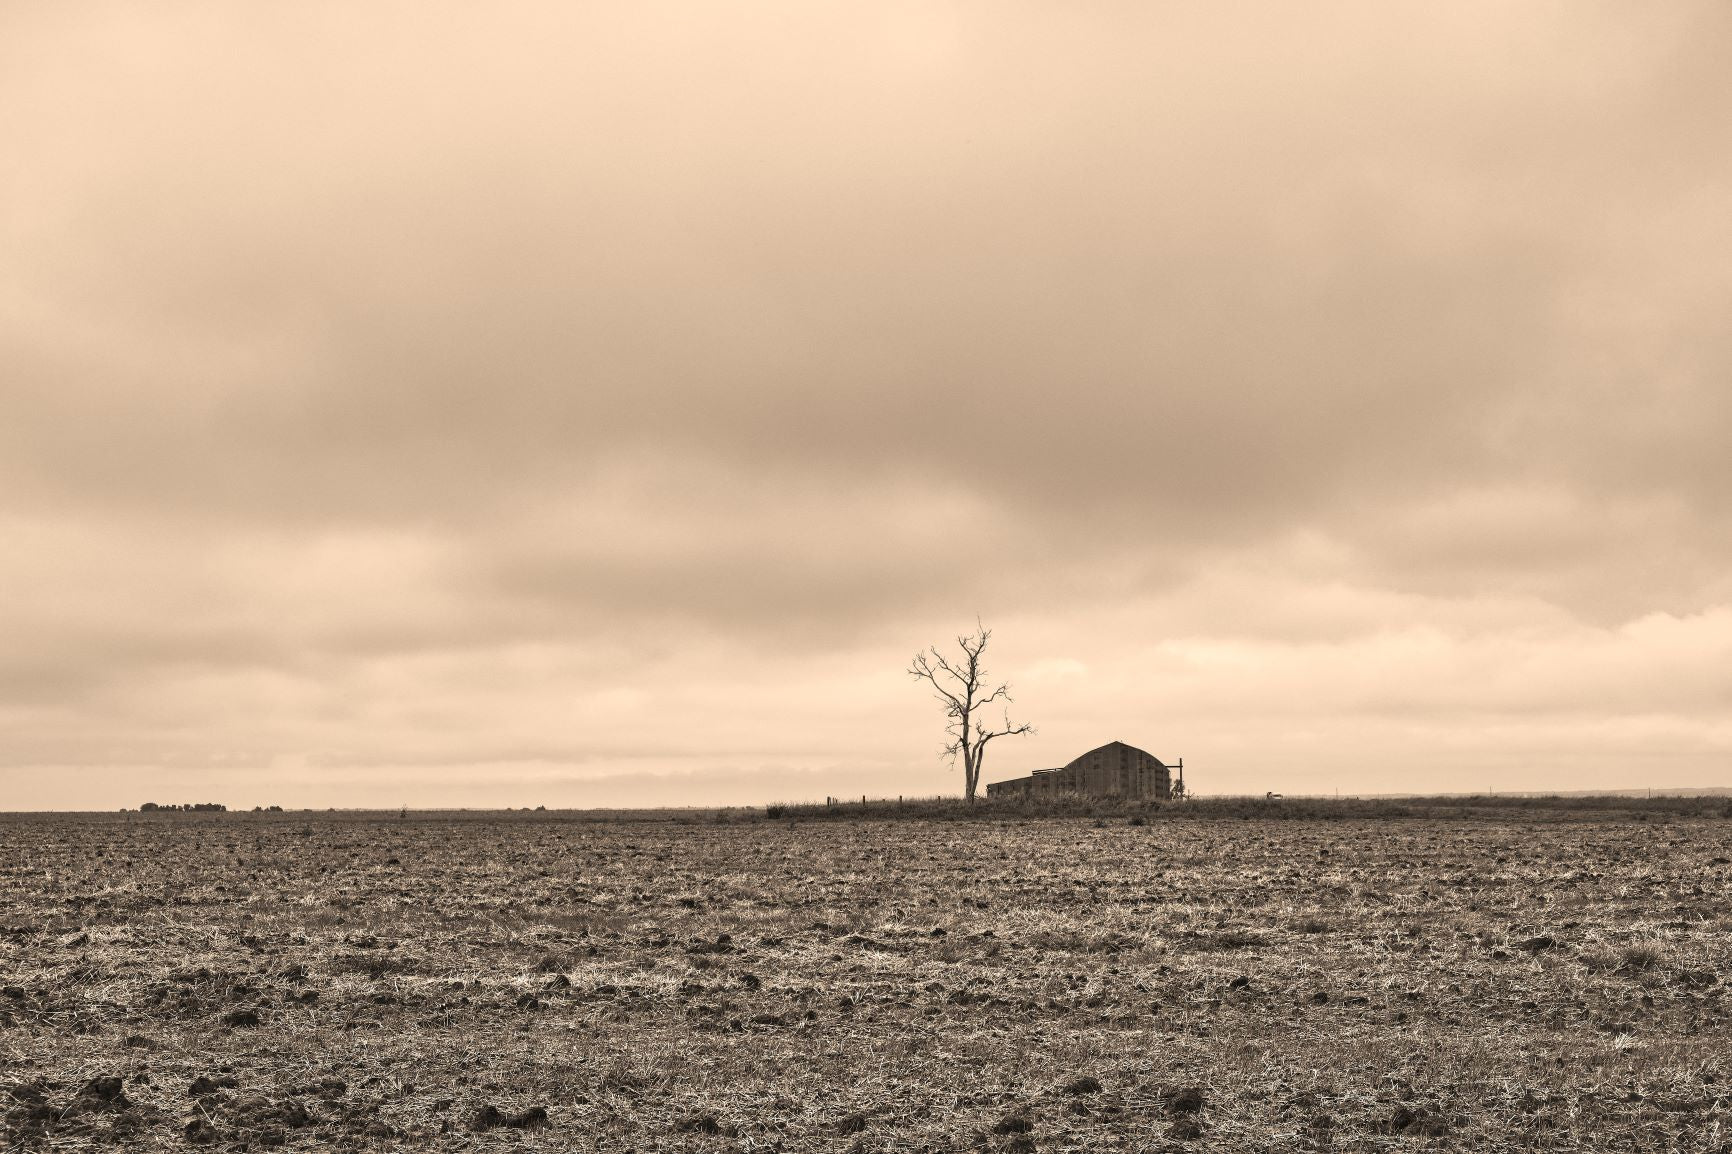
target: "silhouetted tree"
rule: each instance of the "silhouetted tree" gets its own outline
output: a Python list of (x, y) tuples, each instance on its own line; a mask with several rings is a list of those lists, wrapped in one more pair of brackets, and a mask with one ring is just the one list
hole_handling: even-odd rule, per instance
[[(956, 638), (960, 653), (948, 657), (935, 646), (915, 655), (907, 672), (916, 679), (930, 683), (948, 716), (946, 732), (950, 740), (941, 752), (954, 764), (960, 756), (965, 776), (965, 800), (975, 801), (987, 744), (998, 737), (1031, 734), (1035, 728), (1028, 724), (1012, 724), (1008, 716), (1008, 704), (1013, 703), (1007, 683), (989, 689), (982, 657), (993, 634), (978, 623), (976, 631)], [(995, 703), (1001, 703), (1002, 728), (994, 729), (991, 719), (981, 719)]]

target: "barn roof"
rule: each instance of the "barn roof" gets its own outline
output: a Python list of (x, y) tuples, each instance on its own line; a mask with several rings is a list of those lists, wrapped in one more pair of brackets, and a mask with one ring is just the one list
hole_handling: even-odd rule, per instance
[(1120, 749), (1139, 754), (1152, 759), (1158, 764), (1165, 765), (1159, 759), (1143, 750), (1123, 742), (1115, 740), (1081, 755), (1068, 764), (1066, 768), (1076, 765), (1095, 754)]

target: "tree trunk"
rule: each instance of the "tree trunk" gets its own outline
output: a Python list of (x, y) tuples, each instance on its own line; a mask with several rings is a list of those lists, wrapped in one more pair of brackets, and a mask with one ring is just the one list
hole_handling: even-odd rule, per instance
[(963, 749), (965, 765), (965, 801), (971, 805), (976, 799), (980, 770), (979, 750), (971, 744), (972, 736), (970, 732), (970, 718), (965, 714), (962, 727)]

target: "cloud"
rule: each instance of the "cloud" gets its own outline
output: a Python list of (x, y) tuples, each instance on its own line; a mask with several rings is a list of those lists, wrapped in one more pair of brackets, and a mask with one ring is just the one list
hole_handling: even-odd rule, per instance
[[(1390, 717), (1473, 731), (1498, 702), (1542, 733), (1562, 701), (1638, 743), (1634, 708), (1692, 717), (1719, 684), (1698, 657), (1629, 628), (1674, 620), (1681, 635), (1715, 638), (1729, 588), (1725, 270), (1732, 163), (1721, 146), (1723, 8), (1688, 4), (1634, 21), (1618, 8), (1342, 5), (1290, 12), (960, 5), (700, 7), (313, 5), (283, 12), (189, 2), (155, 7), (14, 5), (1, 19), (0, 240), (0, 498), (7, 761), (153, 778), (153, 766), (222, 763), (251, 783), (329, 766), (337, 795), (414, 764), (453, 797), (521, 762), (581, 776), (608, 759), (663, 758), (644, 773), (835, 772), (835, 782), (884, 781), (930, 753), (929, 720), (897, 679), (905, 654), (983, 613), (1066, 742), (1134, 723), (1184, 733), (1225, 711), (1274, 748), (1294, 734), (1296, 700), (1344, 744), (1402, 748)], [(1182, 655), (1215, 690), (1146, 712), (1132, 671)], [(1293, 771), (1378, 781), (1386, 757), (1295, 756)], [(1369, 708), (1365, 668), (1404, 686)], [(1547, 654), (1585, 660), (1602, 682), (1566, 676)], [(55, 797), (111, 800), (119, 785), (84, 783)], [(1481, 660), (1511, 664), (1470, 692)]]

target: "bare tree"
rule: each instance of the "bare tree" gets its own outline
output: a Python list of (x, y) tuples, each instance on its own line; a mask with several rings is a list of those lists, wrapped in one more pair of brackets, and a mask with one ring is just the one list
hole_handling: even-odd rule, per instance
[[(949, 658), (934, 647), (915, 655), (907, 672), (916, 679), (930, 683), (938, 699), (945, 707), (948, 719), (946, 732), (950, 740), (941, 752), (954, 764), (960, 755), (965, 775), (965, 799), (974, 802), (988, 743), (997, 738), (1035, 733), (1033, 725), (1010, 723), (1007, 704), (1013, 703), (1007, 683), (990, 689), (982, 657), (992, 634), (977, 622), (976, 632), (956, 638), (961, 653)], [(998, 712), (1002, 715), (1001, 728), (994, 729), (989, 707), (1003, 702)]]

